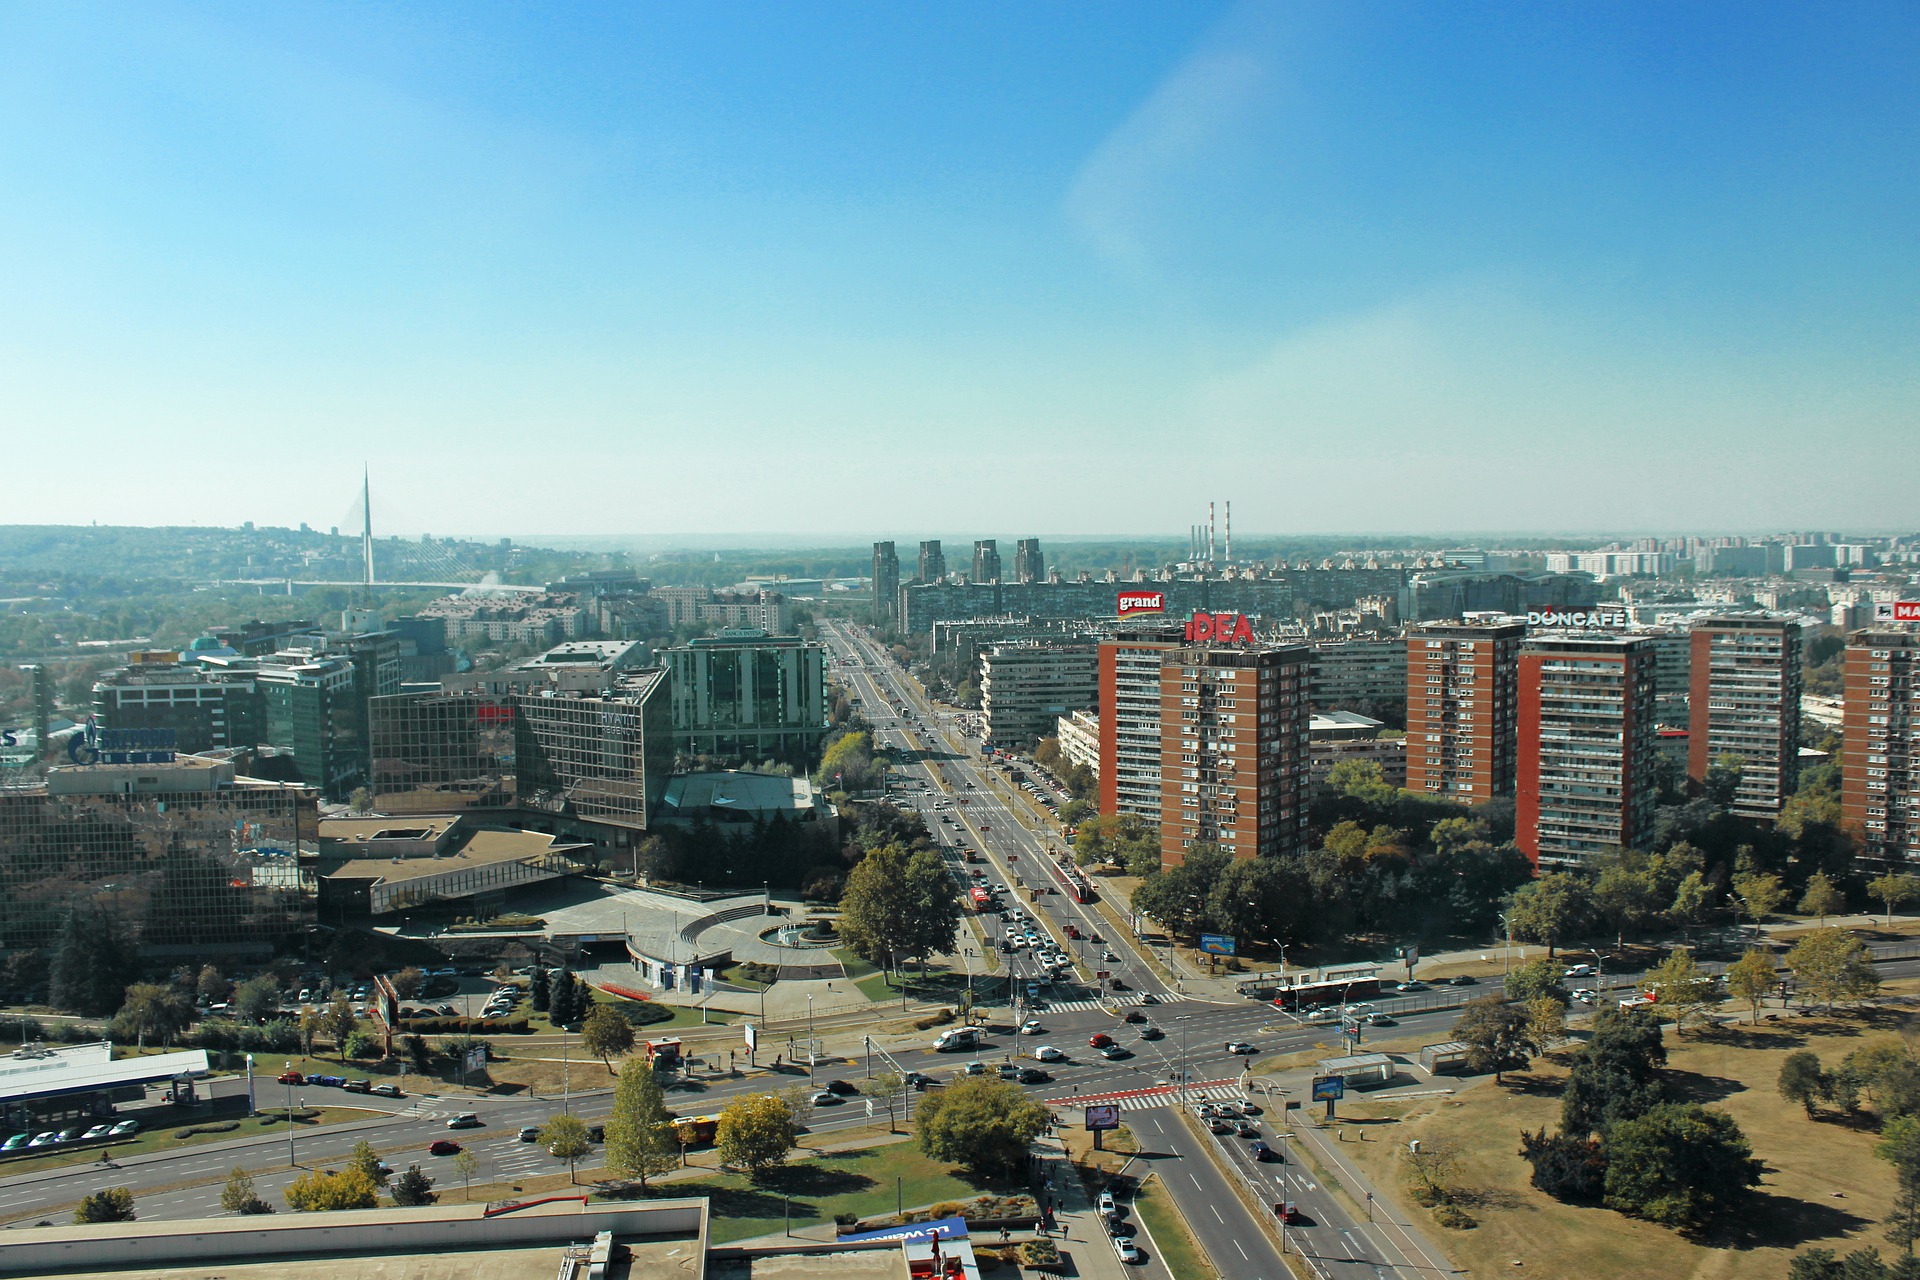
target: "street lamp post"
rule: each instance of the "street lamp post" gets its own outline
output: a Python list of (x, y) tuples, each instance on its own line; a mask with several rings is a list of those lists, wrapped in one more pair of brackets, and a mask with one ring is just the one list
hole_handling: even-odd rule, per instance
[(1180, 1024), (1180, 1076), (1179, 1089), (1180, 1101), (1183, 1111), (1187, 1103), (1187, 1086), (1189, 1074), (1186, 1046), (1186, 1040), (1188, 1028), (1186, 1024), (1191, 1021), (1192, 1015), (1180, 1015), (1174, 1020)]
[(814, 993), (808, 993), (808, 1026), (809, 1034), (808, 1071), (810, 1084), (814, 1079), (815, 1061), (816, 1055), (815, 1050)]
[(285, 1119), (288, 1126), (289, 1146), (289, 1168), (297, 1167), (295, 1152), (295, 1128), (293, 1118), (293, 1106), (291, 1076), (291, 1065), (289, 1061), (283, 1074), (287, 1101)]
[(254, 1056), (251, 1052), (246, 1055), (248, 1099), (248, 1111), (249, 1117), (257, 1112), (254, 1081)]

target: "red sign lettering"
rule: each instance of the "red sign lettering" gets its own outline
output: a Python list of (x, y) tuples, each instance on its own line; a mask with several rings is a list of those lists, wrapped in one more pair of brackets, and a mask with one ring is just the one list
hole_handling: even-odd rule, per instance
[(1211, 614), (1196, 611), (1186, 626), (1185, 637), (1188, 642), (1252, 643), (1254, 639), (1250, 621), (1245, 615), (1233, 613)]

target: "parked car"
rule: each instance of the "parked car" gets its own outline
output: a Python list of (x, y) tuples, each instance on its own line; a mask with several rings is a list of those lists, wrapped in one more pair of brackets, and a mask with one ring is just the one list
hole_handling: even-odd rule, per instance
[(119, 1122), (113, 1125), (109, 1132), (109, 1136), (118, 1137), (127, 1136), (138, 1132), (141, 1126), (139, 1121), (130, 1119)]
[(36, 1135), (26, 1144), (29, 1149), (37, 1149), (55, 1145), (58, 1140), (58, 1132), (46, 1131)]
[(457, 1154), (462, 1150), (461, 1144), (455, 1141), (442, 1139), (433, 1141), (428, 1148), (431, 1155), (438, 1156), (449, 1156)]
[(1145, 1254), (1135, 1245), (1131, 1239), (1123, 1238), (1116, 1238), (1113, 1242), (1117, 1254), (1122, 1262), (1131, 1265), (1137, 1265), (1145, 1262)]
[(481, 1127), (482, 1123), (476, 1113), (463, 1113), (450, 1119), (446, 1123), (446, 1127), (451, 1130)]
[(10, 1136), (0, 1143), (0, 1153), (11, 1153), (25, 1148), (29, 1141), (29, 1134), (19, 1133)]
[(388, 1098), (400, 1098), (405, 1096), (399, 1086), (393, 1083), (383, 1082), (372, 1087), (371, 1093)]
[(360, 1093), (370, 1093), (372, 1088), (370, 1080), (355, 1078), (346, 1081), (343, 1087), (346, 1091)]
[(82, 1140), (90, 1141), (104, 1138), (110, 1135), (111, 1125), (101, 1124), (89, 1128), (82, 1136)]
[(277, 1076), (277, 1082), (286, 1085), (301, 1085), (305, 1083), (302, 1073), (292, 1070), (288, 1070)]
[(1111, 1192), (1100, 1192), (1097, 1201), (1097, 1208), (1101, 1214), (1110, 1216), (1118, 1214), (1118, 1207), (1115, 1198)]

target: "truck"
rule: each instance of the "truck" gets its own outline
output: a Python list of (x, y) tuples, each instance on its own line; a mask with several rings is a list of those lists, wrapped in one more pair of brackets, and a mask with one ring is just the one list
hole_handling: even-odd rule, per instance
[(948, 1028), (939, 1034), (933, 1047), (936, 1052), (953, 1052), (977, 1048), (979, 1044), (979, 1030), (971, 1027)]

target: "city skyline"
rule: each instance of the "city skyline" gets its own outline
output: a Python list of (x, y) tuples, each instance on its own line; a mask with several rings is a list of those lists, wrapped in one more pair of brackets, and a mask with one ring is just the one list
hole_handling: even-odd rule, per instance
[(14, 303), (0, 322), (0, 415), (15, 471), (76, 481), (19, 488), (13, 522), (345, 524), (363, 460), (411, 488), (377, 532), (720, 535), (748, 526), (818, 539), (909, 527), (1180, 530), (1230, 476), (1245, 533), (1898, 527), (1916, 512), (1906, 482), (1920, 463), (1914, 372), (1914, 12), (1894, 4), (1815, 12), (1637, 5), (1588, 12), (1223, 5), (1099, 10), (559, 10), (13, 6), (0, 19), (0, 99), (17, 125), (0, 144), (0, 258)]

